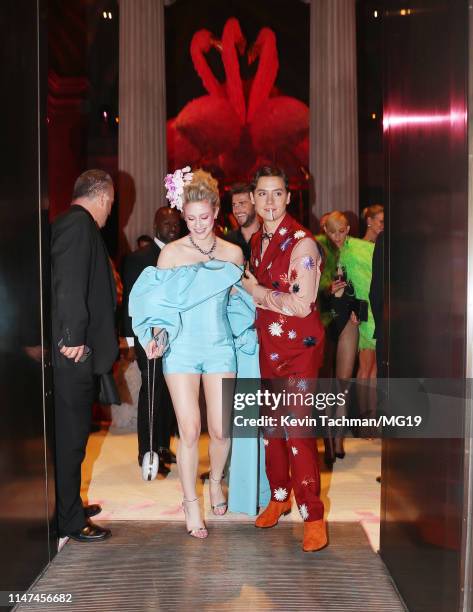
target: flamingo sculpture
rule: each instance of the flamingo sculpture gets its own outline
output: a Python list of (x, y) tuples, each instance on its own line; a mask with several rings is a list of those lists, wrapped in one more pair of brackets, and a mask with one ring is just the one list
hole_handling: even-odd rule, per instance
[(308, 134), (309, 126), (309, 109), (307, 105), (293, 97), (285, 96), (269, 97), (279, 69), (279, 64), (275, 34), (270, 28), (264, 28), (259, 32), (256, 42), (249, 54), (249, 63), (253, 63), (259, 56), (259, 63), (257, 72), (251, 88), (248, 106), (247, 120), (249, 127), (254, 148), (257, 155), (275, 158), (279, 152), (285, 152), (289, 155), (291, 150), (302, 142)]
[(234, 150), (238, 145), (240, 137), (241, 127), (238, 116), (225, 94), (223, 88), (213, 76), (206, 62), (196, 65), (196, 57), (203, 58), (203, 54), (208, 53), (216, 41), (208, 30), (200, 30), (198, 34), (197, 43), (194, 36), (191, 47), (194, 51), (193, 59), (196, 70), (200, 75), (205, 86), (210, 87), (210, 94), (197, 98), (186, 104), (176, 118), (175, 127), (181, 135), (199, 150), (205, 161), (217, 158), (220, 154)]
[(226, 176), (234, 178), (246, 178), (248, 171), (248, 163), (255, 157), (246, 123), (246, 105), (244, 85), (241, 79), (239, 57), (244, 54), (246, 46), (246, 40), (241, 30), (238, 20), (232, 17), (225, 24), (222, 36), (221, 52), (226, 78), (225, 86), (228, 98), (239, 118), (241, 128), (239, 145), (234, 150), (220, 155), (219, 163)]
[[(215, 44), (215, 40), (211, 33), (205, 28), (196, 32), (192, 39), (190, 47), (190, 52), (194, 67), (208, 93), (217, 97), (225, 97), (225, 92), (223, 87), (215, 77), (209, 67), (205, 58), (204, 54), (208, 53)], [(173, 118), (167, 121), (167, 144), (168, 162), (171, 167), (177, 167), (189, 165), (193, 165), (201, 160), (202, 154), (199, 148), (185, 136), (185, 131), (179, 130), (176, 124), (177, 118)]]

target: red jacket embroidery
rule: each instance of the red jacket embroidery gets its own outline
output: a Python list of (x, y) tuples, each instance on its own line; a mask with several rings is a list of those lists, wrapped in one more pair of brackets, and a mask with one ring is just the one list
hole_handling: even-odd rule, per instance
[[(310, 314), (303, 318), (289, 315), (285, 315), (257, 307), (256, 324), (260, 345), (260, 362), (261, 376), (265, 378), (296, 377), (300, 379), (309, 378), (316, 378), (323, 359), (324, 329), (314, 302)], [(261, 228), (251, 239), (251, 266), (259, 284), (274, 291), (285, 293), (298, 290), (297, 281), (297, 271), (290, 269), (291, 252), (301, 237), (312, 237), (311, 233), (287, 213), (272, 238), (261, 261)], [(303, 387), (304, 381), (299, 380), (297, 384)]]

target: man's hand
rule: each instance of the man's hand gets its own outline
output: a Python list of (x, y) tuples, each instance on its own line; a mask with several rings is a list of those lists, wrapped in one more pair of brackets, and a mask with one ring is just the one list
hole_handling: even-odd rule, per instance
[(75, 363), (79, 362), (84, 353), (85, 345), (80, 346), (72, 347), (63, 346), (60, 350), (61, 354), (70, 359), (74, 359)]
[(244, 288), (252, 297), (253, 295), (254, 288), (258, 286), (258, 282), (256, 278), (250, 271), (248, 267), (247, 267), (242, 277), (241, 281)]

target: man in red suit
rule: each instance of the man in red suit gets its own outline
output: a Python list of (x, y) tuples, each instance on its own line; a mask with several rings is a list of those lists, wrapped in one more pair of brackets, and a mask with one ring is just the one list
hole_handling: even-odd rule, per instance
[[(264, 224), (252, 238), (250, 266), (252, 273), (248, 269), (242, 282), (257, 306), (256, 326), (260, 344), (260, 367), (263, 384), (274, 391), (305, 394), (315, 391), (314, 386), (323, 357), (324, 331), (315, 305), (320, 274), (321, 257), (313, 235), (286, 212), (290, 199), (287, 178), (281, 169), (264, 166), (256, 172), (251, 197)], [(276, 526), (280, 516), (291, 511), (290, 494), (292, 488), (304, 523), (303, 551), (312, 551), (322, 549), (327, 543), (323, 504), (320, 498), (320, 478), (315, 437), (309, 428), (280, 427), (265, 432), (266, 469), (271, 489), (271, 502), (257, 518), (255, 526), (265, 528)], [(312, 407), (293, 404), (284, 408), (286, 414), (297, 416), (311, 416)]]

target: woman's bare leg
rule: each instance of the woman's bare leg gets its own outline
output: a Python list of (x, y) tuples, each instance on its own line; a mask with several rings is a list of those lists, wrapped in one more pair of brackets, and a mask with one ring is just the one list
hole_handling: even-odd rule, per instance
[(204, 374), (202, 377), (207, 409), (207, 423), (210, 440), (209, 445), (210, 468), (209, 487), (212, 506), (215, 514), (220, 515), (226, 513), (226, 500), (221, 487), (221, 480), (227, 460), (231, 442), (229, 435), (229, 429), (231, 414), (231, 406), (223, 406), (222, 379), (235, 379), (235, 373), (219, 373), (217, 374)]
[(372, 379), (376, 378), (376, 354), (374, 349), (362, 349), (359, 353), (359, 366), (357, 376), (357, 378), (364, 380), (368, 379)]
[[(373, 383), (362, 383), (357, 386), (357, 394), (360, 416), (369, 418), (375, 415), (377, 398), (376, 385)], [(376, 354), (375, 350), (369, 349), (362, 349), (359, 353), (359, 366), (357, 374), (357, 380), (364, 381), (372, 381), (376, 379), (377, 370), (376, 363)]]
[[(196, 483), (198, 464), (198, 445), (201, 428), (199, 400), (200, 374), (192, 374), (176, 373), (174, 374), (166, 374), (165, 378), (171, 397), (176, 415), (180, 437), (177, 452), (177, 464), (184, 495), (184, 500), (191, 502), (197, 498)], [(205, 528), (202, 520), (199, 503), (185, 503), (186, 520), (188, 530), (197, 530)]]
[[(342, 385), (343, 390), (348, 389), (348, 380), (352, 377), (358, 348), (359, 331), (358, 326), (349, 319), (338, 339), (336, 357), (336, 377)], [(344, 457), (344, 448), (343, 444), (344, 438), (339, 436), (334, 439), (335, 454), (340, 457)], [(346, 402), (344, 409), (344, 413), (346, 414), (348, 406)]]

